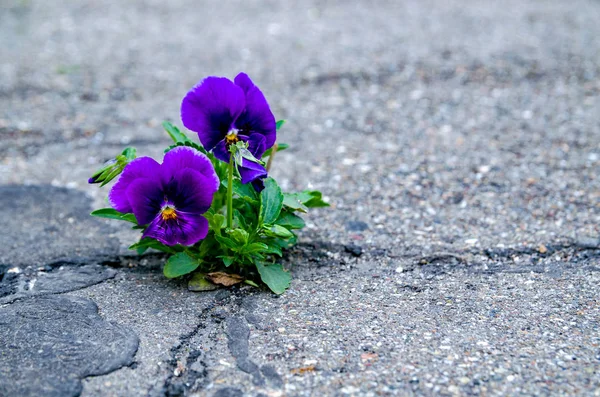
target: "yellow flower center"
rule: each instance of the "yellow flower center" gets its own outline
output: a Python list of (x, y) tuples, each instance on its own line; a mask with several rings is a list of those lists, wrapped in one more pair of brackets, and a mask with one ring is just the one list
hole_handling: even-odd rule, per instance
[(230, 133), (226, 135), (225, 140), (227, 146), (237, 143), (239, 140), (238, 135), (234, 133)]
[(177, 215), (175, 209), (170, 207), (167, 207), (163, 209), (161, 213), (162, 218), (164, 221), (173, 220), (177, 219)]

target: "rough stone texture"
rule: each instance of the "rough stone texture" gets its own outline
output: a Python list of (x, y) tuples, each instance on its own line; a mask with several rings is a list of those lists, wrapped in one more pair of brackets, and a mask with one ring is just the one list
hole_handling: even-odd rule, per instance
[(12, 302), (18, 299), (40, 295), (55, 294), (67, 292), (83, 288), (99, 283), (115, 276), (117, 272), (113, 269), (96, 264), (81, 265), (65, 264), (62, 266), (53, 268), (48, 266), (36, 271), (29, 268), (23, 273), (7, 273), (0, 281), (0, 304), (4, 304)]
[(89, 299), (65, 296), (45, 296), (22, 301), (0, 308), (0, 394), (7, 396), (78, 396), (82, 389), (81, 378), (106, 374), (119, 368), (131, 364), (138, 346), (139, 340), (129, 329), (103, 320), (97, 313), (97, 306)]
[[(258, 365), (268, 363), (276, 368), (283, 379), (283, 387), (263, 387), (262, 392), (297, 395), (334, 394), (364, 395), (370, 392), (381, 394), (490, 394), (499, 395), (524, 394), (593, 395), (600, 386), (597, 375), (600, 371), (598, 285), (600, 274), (597, 269), (599, 250), (586, 253), (592, 257), (576, 267), (552, 258), (539, 264), (525, 256), (521, 256), (519, 270), (503, 264), (514, 261), (503, 258), (484, 263), (462, 264), (449, 259), (423, 265), (418, 258), (396, 260), (388, 265), (341, 256), (336, 260), (327, 260), (328, 276), (315, 278), (312, 266), (299, 265), (294, 275), (300, 279), (288, 293), (277, 299), (261, 294), (243, 298), (254, 300), (255, 314), (262, 320), (251, 326), (250, 353)], [(245, 374), (221, 371), (228, 384), (251, 394), (256, 389)], [(397, 271), (397, 266), (410, 270)]]
[[(128, 326), (140, 337), (140, 346), (135, 358), (136, 364), (135, 368), (123, 368), (106, 376), (89, 378), (84, 381), (84, 395), (120, 396), (125, 395), (148, 395), (152, 396), (177, 395), (178, 391), (192, 388), (197, 380), (199, 388), (204, 382), (205, 352), (213, 349), (214, 340), (206, 337), (210, 333), (212, 321), (206, 321), (207, 313), (217, 304), (214, 299), (216, 292), (197, 294), (187, 291), (185, 283), (175, 280), (166, 280), (160, 269), (163, 259), (145, 259), (140, 262), (127, 260), (124, 264), (134, 266), (133, 270), (120, 272), (114, 279), (73, 293), (75, 295), (91, 299), (97, 303), (103, 316), (107, 320)], [(186, 368), (182, 376), (175, 376), (174, 372), (179, 362)]]
[(114, 230), (104, 222), (89, 216), (91, 209), (90, 199), (83, 193), (68, 189), (49, 186), (30, 186), (6, 185), (0, 187), (0, 207), (3, 213), (0, 223), (0, 266), (4, 269), (9, 267), (44, 266), (60, 261), (73, 262), (82, 262), (87, 260), (113, 257), (118, 253), (119, 241), (112, 234)]
[[(160, 272), (161, 257), (125, 258), (116, 278), (68, 294), (93, 298), (105, 318), (131, 327), (141, 338), (135, 366), (84, 380), (83, 396), (154, 395), (433, 395), (595, 395), (600, 388), (599, 379), (600, 169), (600, 2), (589, 0), (440, 1), (436, 0), (326, 1), (206, 1), (200, 6), (192, 0), (13, 2), (0, 4), (0, 183), (49, 184), (80, 189), (93, 197), (96, 209), (104, 205), (105, 191), (85, 184), (92, 171), (127, 145), (136, 146), (140, 154), (159, 157), (168, 140), (158, 124), (165, 118), (179, 123), (179, 103), (186, 90), (207, 74), (232, 76), (244, 69), (264, 91), (278, 118), (289, 119), (279, 137), (292, 147), (278, 156), (272, 172), (285, 189), (321, 188), (333, 207), (310, 212), (298, 246), (284, 260), (295, 276), (290, 290), (280, 298), (244, 287), (199, 294), (186, 291), (184, 281), (165, 281)], [(10, 265), (60, 259), (82, 246), (82, 257), (117, 251), (97, 222), (74, 231), (87, 220), (88, 204), (70, 189), (66, 205), (52, 204), (55, 216), (76, 205), (77, 223), (56, 223), (69, 237), (41, 235), (39, 247), (29, 253), (4, 247), (0, 257), (11, 256)], [(2, 218), (2, 228), (27, 238), (36, 218), (1, 193), (2, 206), (14, 216)], [(10, 188), (33, 193), (39, 209), (63, 190), (45, 187)], [(136, 233), (112, 221), (121, 249), (130, 244)]]

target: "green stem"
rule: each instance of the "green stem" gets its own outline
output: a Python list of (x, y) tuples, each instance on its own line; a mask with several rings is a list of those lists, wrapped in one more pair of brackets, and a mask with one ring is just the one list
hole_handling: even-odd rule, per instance
[(233, 180), (234, 160), (234, 156), (231, 152), (228, 170), (228, 178), (227, 201), (227, 225), (228, 229), (231, 229), (233, 224)]
[(201, 260), (198, 257), (197, 253), (192, 252), (189, 248), (185, 247), (183, 252), (187, 254), (189, 256), (197, 260)]
[(273, 161), (273, 159), (278, 149), (278, 145), (276, 142), (271, 149), (271, 154), (267, 162), (266, 168), (267, 172), (269, 172)]

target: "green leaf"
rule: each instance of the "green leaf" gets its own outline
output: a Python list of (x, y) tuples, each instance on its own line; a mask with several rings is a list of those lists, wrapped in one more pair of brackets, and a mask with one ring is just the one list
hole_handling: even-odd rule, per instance
[(241, 212), (237, 209), (235, 209), (234, 212), (234, 219), (238, 226), (243, 229), (246, 230), (250, 229), (249, 228), (246, 219)]
[[(277, 152), (282, 151), (288, 148), (289, 148), (289, 144), (283, 143), (277, 143)], [(263, 158), (269, 157), (271, 155), (273, 148), (270, 148), (266, 150), (262, 157)]]
[(279, 186), (277, 184), (273, 178), (266, 178), (264, 182), (265, 186), (264, 190), (260, 194), (260, 207), (259, 224), (271, 224), (275, 222), (280, 214), (283, 203), (284, 197)]
[(276, 244), (269, 244), (264, 252), (264, 253), (269, 254), (274, 254), (279, 256), (280, 258), (282, 255), (282, 250), (280, 246)]
[(253, 280), (246, 279), (245, 278), (244, 283), (250, 285), (254, 287), (259, 288), (259, 285), (252, 281)]
[(129, 247), (130, 250), (136, 250), (140, 255), (144, 252), (149, 248), (152, 248), (163, 252), (175, 254), (177, 251), (171, 247), (167, 246), (152, 238), (142, 238), (139, 242), (134, 244)]
[(312, 191), (306, 190), (301, 192), (293, 194), (295, 197), (308, 208), (327, 207), (330, 205), (322, 199), (322, 193), (319, 191)]
[(179, 142), (170, 146), (164, 150), (164, 153), (166, 153), (173, 149), (177, 147), (190, 147), (204, 154), (208, 157), (212, 156), (212, 154), (208, 153), (202, 146), (191, 141), (186, 141), (188, 142)]
[(130, 222), (137, 224), (137, 221), (133, 213), (129, 213), (125, 214), (115, 210), (111, 208), (102, 208), (104, 209), (99, 209), (92, 212), (91, 211), (91, 215), (94, 216), (104, 218), (122, 220)]
[(319, 197), (320, 198), (314, 198), (311, 200), (305, 203), (305, 205), (309, 208), (313, 208), (330, 207), (330, 204)]
[[(248, 198), (252, 200), (257, 200), (257, 194), (255, 190), (250, 183), (242, 184), (240, 180), (234, 178), (233, 183), (233, 193), (238, 196), (242, 198)], [(228, 181), (224, 181), (225, 185)]]
[(229, 236), (234, 240), (241, 246), (245, 245), (248, 241), (249, 237), (249, 233), (242, 229), (236, 228), (238, 229), (234, 229), (229, 232)]
[(121, 155), (124, 156), (126, 161), (129, 162), (130, 162), (135, 159), (137, 154), (137, 150), (135, 148), (131, 147), (127, 147), (122, 151)]
[(200, 261), (191, 257), (186, 252), (182, 252), (174, 255), (169, 258), (163, 270), (164, 275), (168, 278), (172, 278), (181, 276), (190, 273), (195, 270), (200, 265)]
[(199, 250), (199, 257), (203, 258), (206, 257), (211, 250), (217, 243), (214, 233), (210, 232), (209, 232), (208, 236), (204, 239), (200, 245)]
[(269, 248), (266, 244), (257, 242), (246, 245), (242, 249), (242, 254), (250, 254), (262, 252), (266, 252), (270, 249)]
[(283, 205), (293, 210), (302, 212), (307, 213), (308, 209), (296, 196), (296, 194), (286, 193), (284, 193), (284, 198)]
[(216, 240), (220, 243), (221, 247), (228, 249), (236, 250), (240, 247), (239, 246), (235, 241), (227, 237), (219, 235), (215, 235)]
[(322, 193), (318, 191), (311, 191), (307, 190), (302, 192), (296, 193), (288, 193), (284, 194), (284, 205), (289, 208), (295, 210), (303, 212), (307, 212), (307, 208), (329, 207), (329, 204), (322, 199)]
[(270, 240), (269, 241), (269, 246), (274, 247), (272, 246), (277, 246), (281, 248), (282, 249), (288, 248), (296, 244), (297, 240), (297, 238), (294, 234), (292, 237), (287, 239), (279, 238), (274, 238)]
[(302, 218), (292, 213), (286, 211), (282, 211), (279, 217), (275, 223), (284, 227), (288, 229), (301, 229), (305, 227), (305, 223)]
[(209, 221), (210, 229), (214, 231), (217, 235), (221, 235), (221, 229), (225, 227), (226, 223), (226, 217), (221, 214), (216, 214), (212, 215), (212, 216), (207, 213), (205, 216), (208, 220)]
[(281, 237), (285, 239), (288, 239), (294, 236), (294, 234), (284, 227), (276, 224), (275, 225), (267, 226), (264, 227), (264, 231), (266, 235), (275, 237)]
[[(215, 158), (212, 154), (207, 152), (208, 153), (204, 153), (212, 160), (211, 161), (215, 170), (220, 181), (227, 181), (228, 173), (228, 164), (222, 161)], [(225, 186), (226, 188), (226, 183)]]
[(205, 273), (195, 273), (192, 277), (188, 282), (188, 290), (195, 292), (210, 291), (214, 290), (218, 288), (218, 286), (205, 279)]
[(169, 121), (164, 121), (162, 124), (163, 127), (176, 144), (181, 143), (185, 144), (187, 142), (192, 143), (192, 142), (188, 137)]
[(232, 265), (235, 259), (234, 257), (224, 256), (219, 257), (221, 258), (226, 267), (228, 267)]
[[(140, 248), (136, 248), (136, 252), (138, 255), (142, 255), (147, 251), (149, 247), (138, 247)], [(131, 248), (132, 247), (128, 248), (131, 249)]]
[(277, 294), (282, 294), (290, 286), (291, 280), (291, 274), (287, 271), (284, 270), (281, 264), (265, 264), (261, 262), (257, 262), (256, 265), (258, 271), (261, 277), (261, 279), (272, 291)]
[(286, 120), (280, 120), (276, 122), (276, 129), (277, 131), (280, 130), (281, 127), (285, 124)]

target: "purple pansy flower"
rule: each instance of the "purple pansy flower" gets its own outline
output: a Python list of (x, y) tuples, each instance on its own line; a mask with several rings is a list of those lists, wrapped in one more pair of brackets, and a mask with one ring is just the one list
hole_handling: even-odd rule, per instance
[(214, 194), (218, 189), (220, 182), (209, 159), (203, 154), (189, 147), (177, 147), (165, 154), (162, 165), (148, 157), (137, 158), (127, 165), (120, 177), (109, 193), (109, 199), (114, 209), (124, 213), (133, 213), (139, 225), (148, 225), (142, 237), (150, 237), (170, 246), (178, 244), (191, 245), (206, 237), (208, 230), (208, 220), (201, 215), (210, 208)]
[[(276, 124), (275, 119), (263, 94), (245, 73), (240, 73), (235, 78), (233, 82), (226, 78), (218, 77), (207, 77), (191, 89), (183, 99), (181, 107), (181, 116), (183, 124), (189, 129), (198, 133), (199, 139), (207, 150), (212, 150), (216, 158), (229, 163), (230, 157), (228, 146), (241, 140), (248, 143), (248, 149), (256, 159), (260, 159), (266, 150), (272, 147), (276, 139)], [(243, 183), (255, 181), (255, 187), (260, 185), (260, 178), (266, 177), (267, 171), (262, 165), (244, 158), (238, 169)]]

